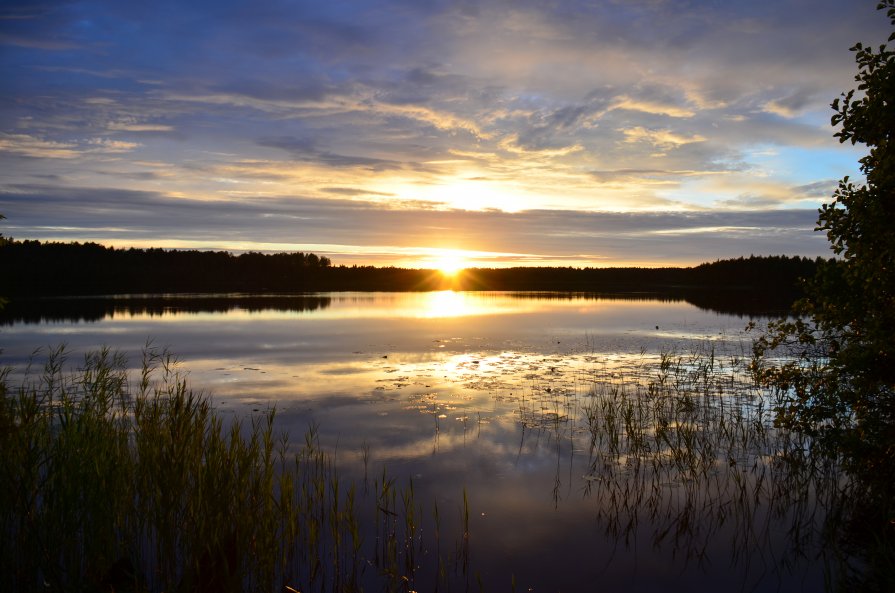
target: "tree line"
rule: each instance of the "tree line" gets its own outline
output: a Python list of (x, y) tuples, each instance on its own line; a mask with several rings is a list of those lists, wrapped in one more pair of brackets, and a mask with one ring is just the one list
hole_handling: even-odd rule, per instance
[(157, 248), (143, 249), (120, 249), (92, 243), (65, 243), (9, 240), (0, 245), (0, 259), (8, 285), (1, 292), (10, 296), (42, 296), (138, 293), (299, 291), (310, 288), (322, 270), (331, 266), (330, 259), (311, 253), (286, 253), (266, 254), (251, 252), (238, 255), (222, 251), (166, 250)]
[(225, 292), (262, 293), (356, 290), (367, 291), (399, 291), (452, 289), (465, 290), (560, 291), (621, 293), (652, 292), (674, 293), (684, 290), (745, 291), (774, 298), (786, 306), (801, 295), (800, 279), (813, 276), (819, 261), (802, 257), (772, 256), (721, 260), (692, 267), (636, 268), (517, 267), (513, 268), (472, 268), (450, 278), (435, 270), (365, 266), (334, 266), (329, 258), (310, 253), (235, 253), (214, 251), (114, 248), (92, 243), (66, 243), (5, 239), (0, 246), (4, 286), (0, 293), (15, 297), (161, 293), (216, 293)]

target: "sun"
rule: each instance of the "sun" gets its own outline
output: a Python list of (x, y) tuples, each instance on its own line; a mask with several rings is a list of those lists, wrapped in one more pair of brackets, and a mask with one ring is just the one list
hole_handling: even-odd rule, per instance
[(449, 253), (444, 253), (433, 259), (433, 267), (441, 272), (446, 277), (451, 278), (455, 276), (468, 265), (466, 261), (461, 255)]
[(425, 255), (420, 262), (420, 266), (429, 269), (433, 269), (439, 271), (445, 278), (452, 279), (458, 275), (464, 269), (470, 267), (470, 262), (469, 253), (461, 250), (442, 248), (429, 248), (425, 249)]

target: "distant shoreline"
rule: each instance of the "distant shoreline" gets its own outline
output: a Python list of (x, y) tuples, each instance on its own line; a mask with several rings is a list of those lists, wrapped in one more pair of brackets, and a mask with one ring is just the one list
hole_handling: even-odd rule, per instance
[[(328, 258), (309, 253), (245, 254), (237, 255), (227, 252), (180, 251), (156, 249), (118, 249), (91, 243), (46, 243), (5, 239), (0, 246), (0, 264), (3, 270), (0, 294), (10, 300), (6, 318), (14, 311), (34, 307), (23, 302), (45, 297), (95, 297), (111, 295), (150, 295), (154, 303), (168, 295), (201, 295), (207, 301), (215, 295), (279, 295), (286, 299), (300, 294), (354, 291), (361, 292), (398, 292), (448, 290), (469, 291), (504, 291), (564, 295), (638, 295), (688, 301), (702, 308), (733, 313), (779, 312), (788, 310), (794, 301), (803, 296), (803, 279), (813, 277), (818, 261), (802, 257), (776, 256), (754, 256), (715, 261), (692, 267), (638, 268), (583, 268), (561, 267), (470, 268), (450, 276), (431, 269), (333, 265)], [(79, 306), (91, 309), (89, 302), (82, 300)]]

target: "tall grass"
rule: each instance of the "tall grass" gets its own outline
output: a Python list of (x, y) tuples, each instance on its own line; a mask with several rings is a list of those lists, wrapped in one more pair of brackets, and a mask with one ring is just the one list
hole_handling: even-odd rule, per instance
[(296, 453), (285, 435), (274, 434), (274, 410), (226, 425), (205, 396), (192, 391), (168, 352), (147, 349), (137, 382), (131, 385), (123, 358), (107, 349), (88, 354), (80, 367), (67, 372), (68, 359), (63, 347), (50, 352), (42, 369), (31, 369), (17, 389), (0, 382), (0, 591), (358, 591), (371, 582), (383, 590), (408, 591), (420, 558), (419, 516), (411, 485), (404, 489), (383, 473), (375, 506), (383, 517), (384, 531), (376, 542), (365, 542), (359, 523), (356, 487), (342, 482), (331, 457), (321, 450), (313, 426)]
[[(543, 388), (520, 404), (519, 417), (524, 426), (553, 434), (557, 443), (570, 441), (569, 451), (583, 450), (588, 453), (582, 493), (594, 501), (595, 515), (608, 537), (622, 545), (636, 546), (646, 538), (653, 547), (663, 547), (682, 562), (706, 566), (718, 561), (717, 543), (731, 550), (730, 568), (741, 573), (746, 590), (764, 578), (783, 578), (806, 564), (823, 566), (827, 590), (852, 590), (873, 582), (877, 590), (891, 590), (895, 576), (894, 522), (870, 524), (869, 517), (886, 516), (877, 499), (868, 513), (867, 479), (849, 472), (837, 452), (799, 432), (780, 426), (776, 419), (789, 404), (788, 394), (762, 385), (754, 373), (755, 361), (743, 352), (719, 353), (711, 342), (703, 347), (689, 352), (667, 350), (625, 365), (597, 366), (575, 381), (584, 391)], [(855, 518), (863, 521), (864, 541), (856, 541)], [(553, 498), (558, 499), (559, 472)]]
[[(608, 532), (620, 538), (633, 538), (637, 525), (652, 524), (652, 545), (668, 544), (685, 558), (698, 562), (706, 561), (711, 543), (720, 534), (731, 542), (736, 563), (745, 572), (755, 563), (768, 566), (768, 571), (784, 571), (792, 561), (819, 550), (825, 514), (819, 509), (830, 508), (839, 497), (841, 475), (835, 459), (812, 455), (810, 438), (774, 427), (774, 409), (765, 392), (753, 382), (743, 359), (716, 356), (713, 347), (704, 352), (688, 353), (663, 352), (654, 370), (640, 377), (614, 382), (596, 381), (585, 409), (590, 438), (589, 494), (596, 499)], [(769, 543), (789, 529), (788, 547), (772, 557), (767, 553)]]

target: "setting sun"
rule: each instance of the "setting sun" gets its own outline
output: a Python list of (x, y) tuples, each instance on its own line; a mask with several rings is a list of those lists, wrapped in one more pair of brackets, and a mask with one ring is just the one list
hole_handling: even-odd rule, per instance
[(437, 270), (446, 277), (453, 278), (457, 273), (471, 265), (468, 253), (460, 250), (444, 249), (432, 249), (427, 256), (420, 264), (424, 267)]
[(463, 258), (455, 255), (446, 255), (439, 258), (434, 261), (435, 268), (439, 270), (444, 276), (452, 277), (466, 267), (466, 263)]

